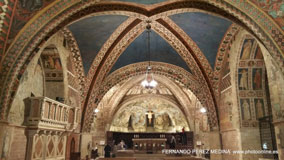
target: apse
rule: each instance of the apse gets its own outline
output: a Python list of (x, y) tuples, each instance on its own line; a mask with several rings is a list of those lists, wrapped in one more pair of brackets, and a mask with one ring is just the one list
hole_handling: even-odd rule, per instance
[(182, 112), (177, 105), (162, 98), (152, 97), (138, 98), (125, 103), (119, 109), (114, 116), (111, 124), (110, 131), (121, 132), (175, 132), (181, 132), (183, 128), (187, 131), (191, 130), (190, 129), (184, 114)]

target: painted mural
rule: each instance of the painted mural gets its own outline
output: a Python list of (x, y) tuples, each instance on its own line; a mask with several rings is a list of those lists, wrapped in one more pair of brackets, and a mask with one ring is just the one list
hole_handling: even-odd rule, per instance
[(242, 90), (247, 90), (249, 89), (248, 84), (248, 69), (239, 69), (238, 73), (239, 75), (239, 89)]
[(50, 45), (44, 49), (41, 55), (41, 60), (44, 70), (45, 76), (45, 80), (49, 82), (61, 82), (63, 81), (63, 77), (62, 64), (58, 51), (56, 47), (52, 45)]
[(10, 145), (11, 133), (10, 133), (7, 131), (6, 131), (3, 137), (2, 143), (3, 142), (2, 146), (1, 155), (1, 159), (6, 160), (6, 159), (8, 156)]
[(252, 119), (251, 114), (250, 102), (249, 99), (241, 99), (240, 101), (241, 105), (241, 109), (242, 117), (243, 120), (250, 120)]
[(265, 116), (266, 115), (265, 112), (263, 99), (254, 99), (254, 103), (255, 107), (256, 115), (257, 118), (261, 118)]
[(182, 128), (185, 127), (185, 130), (188, 131), (189, 127), (186, 119), (184, 115), (178, 107), (173, 105), (169, 103), (164, 100), (157, 98), (153, 98), (145, 100), (138, 100), (124, 106), (116, 113), (112, 122), (110, 130), (112, 131), (127, 132), (172, 132), (181, 131)]
[(51, 69), (60, 70), (62, 69), (61, 60), (60, 62), (60, 57), (56, 55), (42, 55), (42, 59), (45, 69)]
[(263, 57), (260, 47), (258, 46), (255, 53), (254, 59), (263, 59)]
[(282, 0), (250, 0), (253, 2), (261, 8), (271, 16), (279, 25), (283, 30), (284, 28), (284, 1)]
[(241, 56), (241, 60), (246, 60), (250, 58), (250, 56), (252, 48), (253, 42), (255, 40), (250, 39), (246, 39), (244, 42), (242, 49)]
[(52, 2), (55, 0), (19, 0), (17, 4), (17, 8), (14, 16), (11, 31), (12, 31), (9, 35), (9, 40), (13, 40), (22, 27), (35, 15), (43, 8), (47, 6)]
[(252, 73), (253, 89), (256, 90), (261, 90), (262, 88), (262, 69), (260, 68), (253, 68)]
[(268, 82), (265, 80), (266, 72), (263, 56), (260, 48), (255, 40), (248, 36), (244, 40), (240, 49), (238, 68), (237, 72), (238, 78), (238, 93), (239, 105), (241, 113), (242, 127), (257, 127), (259, 118), (262, 118), (266, 116), (269, 116), (268, 111), (268, 107), (266, 98), (267, 94), (265, 85), (268, 85)]

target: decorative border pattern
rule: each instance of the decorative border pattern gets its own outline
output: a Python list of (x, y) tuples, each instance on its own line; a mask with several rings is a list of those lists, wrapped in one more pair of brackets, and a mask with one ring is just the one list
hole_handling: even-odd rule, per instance
[[(229, 52), (231, 48), (232, 42), (234, 41), (235, 37), (238, 33), (241, 27), (235, 24), (232, 24), (227, 31), (220, 44), (219, 47), (216, 58), (215, 66), (214, 70), (213, 87), (215, 91), (215, 93), (219, 93), (221, 91), (220, 88), (220, 84), (222, 81), (222, 74), (225, 63), (228, 60)], [(220, 94), (215, 94), (218, 95)]]
[(67, 42), (69, 47), (72, 54), (72, 61), (75, 67), (75, 71), (77, 75), (76, 76), (78, 80), (79, 88), (81, 97), (83, 100), (84, 96), (85, 82), (85, 78), (83, 66), (82, 60), (79, 48), (77, 43), (72, 33), (66, 28), (65, 27), (62, 31), (65, 39), (66, 39)]
[(0, 12), (0, 61), (1, 61), (5, 53), (6, 45), (8, 38), (10, 30), (11, 25), (13, 20), (13, 15), (17, 1), (18, 0), (6, 0), (0, 2), (0, 10), (3, 12)]

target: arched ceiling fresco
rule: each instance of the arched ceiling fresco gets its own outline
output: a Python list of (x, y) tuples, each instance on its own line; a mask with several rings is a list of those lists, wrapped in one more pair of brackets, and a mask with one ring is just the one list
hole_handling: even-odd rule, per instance
[[(190, 72), (190, 70), (186, 63), (184, 61), (176, 51), (161, 37), (154, 31), (152, 30), (150, 34), (150, 45), (151, 57), (151, 61), (155, 61), (168, 63), (179, 66)], [(132, 42), (119, 58), (113, 67), (111, 71), (111, 72), (116, 70), (124, 66), (135, 63), (140, 62), (147, 61), (149, 60), (147, 48), (147, 33), (145, 30), (143, 33)]]
[(68, 27), (73, 34), (78, 44), (81, 54), (85, 71), (85, 73), (87, 73), (95, 57), (103, 45), (118, 26), (122, 23), (128, 18), (127, 16), (111, 15), (103, 15), (101, 16), (94, 16), (86, 18), (77, 22), (76, 22)]
[(188, 34), (195, 42), (204, 54), (208, 60), (212, 68), (214, 68), (217, 51), (220, 43), (229, 27), (232, 23), (228, 20), (204, 13), (193, 12), (189, 13), (186, 13), (176, 14), (169, 17)]
[[(169, 17), (172, 21), (186, 33), (198, 46), (208, 60), (212, 68), (214, 68), (215, 61), (219, 44), (228, 28), (232, 24), (229, 20), (208, 14), (199, 12), (189, 12), (187, 13), (175, 14)], [(81, 54), (85, 71), (85, 73), (88, 73), (90, 67), (97, 54), (108, 39), (115, 31), (128, 17), (119, 15), (103, 15), (99, 16), (93, 16), (82, 19), (72, 24), (68, 27), (77, 41)], [(169, 43), (154, 31), (152, 30), (150, 35), (151, 51), (151, 60), (169, 63), (179, 66), (190, 72), (190, 69), (185, 62), (171, 46)], [(111, 72), (124, 66), (134, 63), (146, 61), (148, 60), (147, 47), (147, 35), (145, 31), (135, 39), (127, 48), (119, 58), (112, 68)]]

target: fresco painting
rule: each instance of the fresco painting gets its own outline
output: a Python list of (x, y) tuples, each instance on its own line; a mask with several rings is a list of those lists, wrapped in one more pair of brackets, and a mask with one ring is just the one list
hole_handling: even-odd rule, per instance
[(255, 109), (256, 113), (256, 117), (257, 119), (260, 118), (264, 117), (266, 115), (265, 112), (263, 99), (254, 99)]
[(260, 68), (254, 68), (252, 72), (253, 72), (252, 80), (253, 82), (253, 89), (256, 90), (261, 90), (262, 88), (262, 69)]
[(42, 57), (42, 61), (45, 69), (58, 70), (62, 70), (62, 66), (61, 61), (59, 56), (45, 55), (40, 56)]
[(240, 99), (241, 108), (242, 120), (249, 120), (253, 119), (251, 117), (250, 100), (248, 99)]
[(251, 52), (254, 41), (253, 39), (246, 39), (243, 44), (243, 45), (240, 58), (241, 60), (245, 60), (250, 59)]
[(263, 55), (261, 50), (259, 46), (258, 46), (255, 53), (254, 59), (263, 59)]
[(246, 90), (250, 89), (248, 87), (248, 69), (239, 69), (238, 72), (239, 77), (238, 75), (239, 84), (239, 90)]

